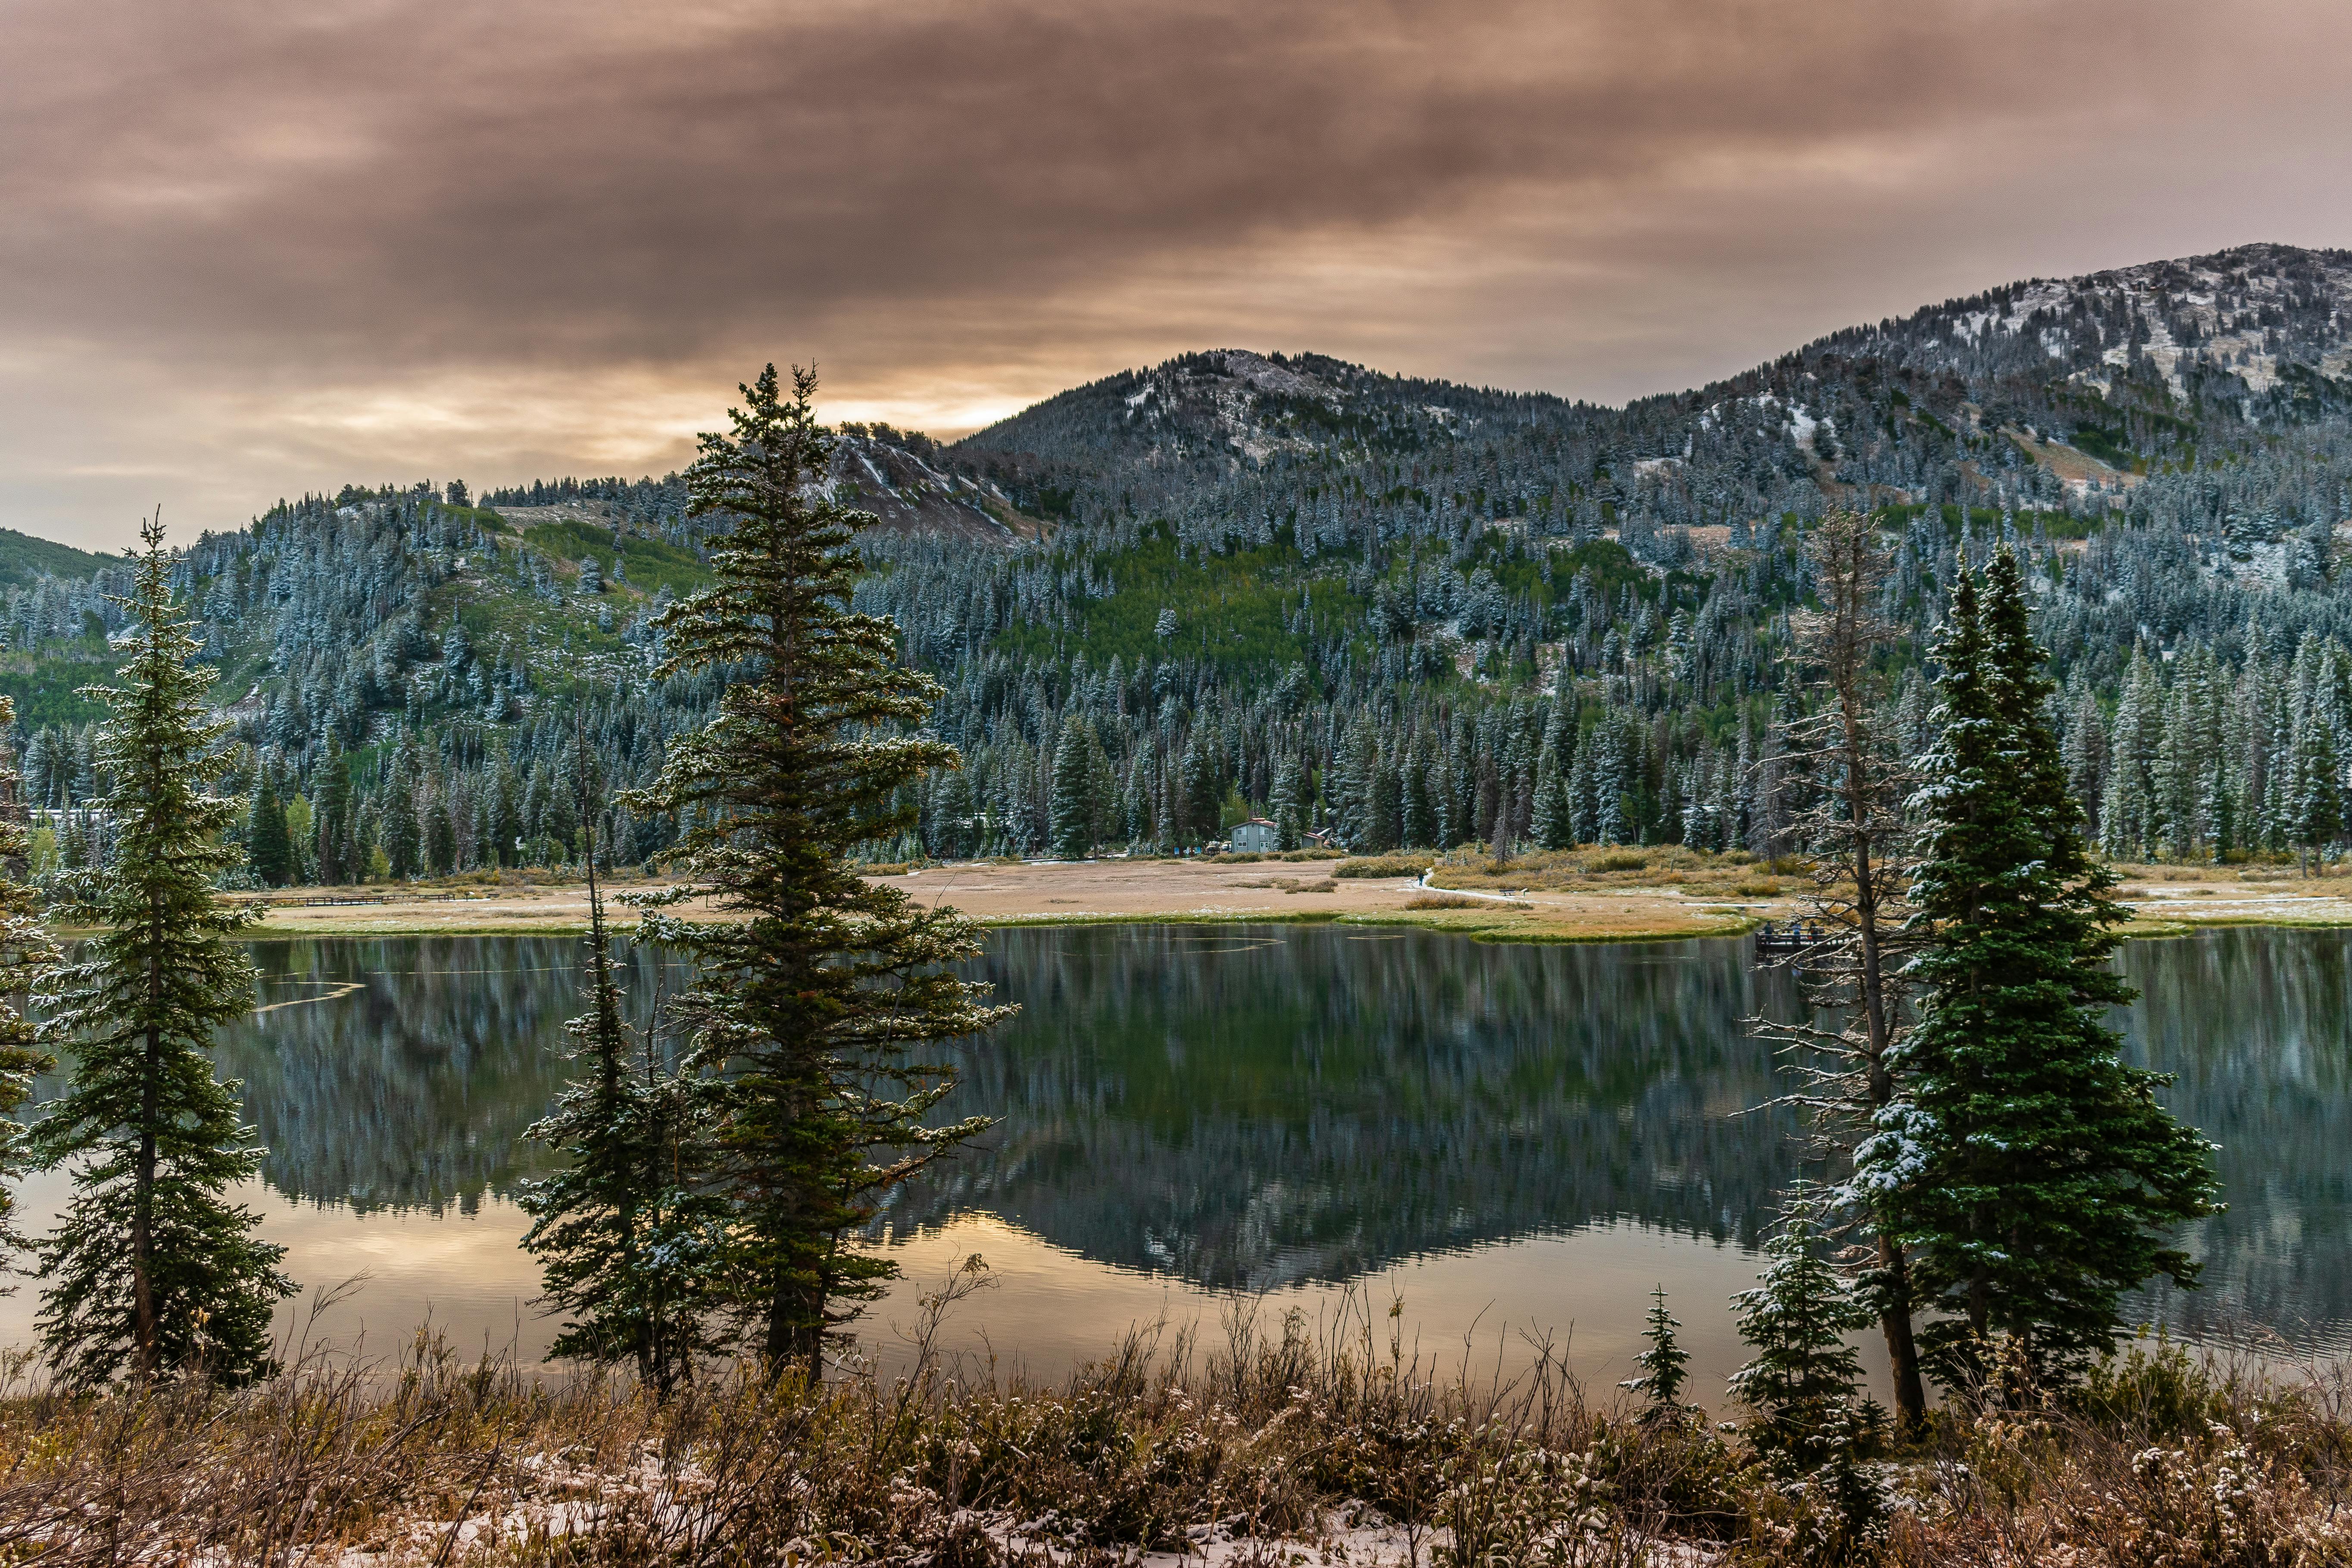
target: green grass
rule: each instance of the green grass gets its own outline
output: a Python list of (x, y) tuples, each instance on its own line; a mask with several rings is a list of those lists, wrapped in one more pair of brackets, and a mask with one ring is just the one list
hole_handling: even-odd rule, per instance
[[(649, 596), (666, 585), (675, 596), (682, 596), (709, 583), (712, 574), (694, 552), (659, 541), (633, 536), (624, 539), (620, 552), (628, 584)], [(612, 530), (576, 521), (535, 524), (523, 531), (525, 541), (550, 556), (575, 563), (594, 555), (607, 571), (614, 552)]]
[(2084, 425), (2076, 426), (2068, 443), (2077, 449), (2114, 468), (2129, 470), (2137, 460), (2137, 455), (2129, 449), (2125, 431)]
[[(1092, 557), (1093, 567), (1114, 579), (1118, 589), (1110, 597), (1086, 602), (1077, 626), (1066, 634), (1037, 626), (1014, 626), (1000, 636), (997, 646), (1012, 652), (1046, 658), (1066, 649), (1084, 648), (1091, 664), (1105, 664), (1115, 655), (1129, 662), (1177, 653), (1199, 657), (1227, 671), (1267, 674), (1306, 658), (1307, 644), (1285, 622), (1297, 611), (1302, 589), (1309, 595), (1314, 623), (1325, 629), (1359, 626), (1369, 605), (1342, 582), (1303, 561), (1286, 542), (1221, 554), (1196, 552), (1181, 556), (1172, 537), (1162, 531), (1127, 552)], [(1162, 608), (1175, 612), (1178, 630), (1164, 644), (1155, 630)]]

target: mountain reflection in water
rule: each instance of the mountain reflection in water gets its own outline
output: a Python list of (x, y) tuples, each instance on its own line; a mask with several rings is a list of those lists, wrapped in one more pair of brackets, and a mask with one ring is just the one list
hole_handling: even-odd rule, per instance
[(982, 1207), (1092, 1258), (1222, 1287), (1261, 1289), (1299, 1279), (1344, 1279), (1413, 1254), (1625, 1217), (1720, 1240), (1753, 1241), (1788, 1169), (1795, 1117), (1780, 1110), (1738, 1114), (1775, 1094), (1769, 1051), (1743, 1035), (1741, 1017), (1794, 1005), (1786, 974), (1753, 970), (1736, 942), (1542, 947), (1482, 945), (1425, 932), (1301, 927), (1231, 930), (1135, 926), (1001, 932), (976, 971), (1024, 1009), (1012, 1026), (959, 1054), (971, 1108), (1001, 1118), (989, 1149), (908, 1194), (888, 1221), (898, 1227)]
[[(1226, 1289), (1355, 1279), (1409, 1258), (1622, 1221), (1706, 1242), (1752, 1247), (1792, 1168), (1792, 1114), (1759, 1107), (1783, 1086), (1739, 1020), (1796, 1005), (1787, 975), (1751, 968), (1741, 942), (1528, 947), (1340, 927), (1123, 927), (1000, 931), (971, 970), (1024, 1011), (995, 1036), (952, 1048), (965, 1079), (952, 1110), (999, 1118), (984, 1143), (900, 1195), (876, 1230), (897, 1240), (966, 1217), (1006, 1223), (1088, 1263)], [(572, 940), (486, 937), (257, 942), (264, 1010), (221, 1036), (219, 1068), (244, 1082), (248, 1113), (269, 1149), (264, 1181), (294, 1203), (415, 1219), (509, 1195), (543, 1160), (520, 1141), (565, 1076), (563, 1020), (580, 1009)], [(2146, 996), (2126, 1016), (2136, 1056), (2180, 1079), (2166, 1099), (2218, 1142), (2230, 1210), (2190, 1233), (2209, 1288), (2151, 1298), (2149, 1311), (2195, 1329), (2252, 1319), (2305, 1342), (2340, 1347), (2352, 1322), (2352, 933), (2237, 929), (2127, 946), (2119, 962)], [(625, 957), (630, 1007), (641, 1020), (682, 974), (646, 951)]]

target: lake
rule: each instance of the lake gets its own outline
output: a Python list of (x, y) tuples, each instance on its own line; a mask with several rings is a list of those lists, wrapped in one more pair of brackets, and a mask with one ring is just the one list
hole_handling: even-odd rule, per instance
[[(1236, 1300), (1324, 1318), (1365, 1301), (1431, 1352), (1515, 1362), (1531, 1331), (1566, 1342), (1577, 1372), (1601, 1385), (1628, 1375), (1649, 1290), (1663, 1284), (1687, 1332), (1696, 1391), (1710, 1392), (1740, 1359), (1727, 1298), (1753, 1280), (1756, 1245), (1794, 1167), (1794, 1115), (1764, 1107), (1780, 1089), (1769, 1049), (1746, 1037), (1740, 1019), (1794, 1008), (1794, 985), (1733, 942), (1554, 947), (1486, 945), (1421, 931), (1320, 927), (1118, 927), (999, 931), (973, 969), (1024, 1010), (996, 1036), (958, 1050), (965, 1079), (953, 1108), (999, 1119), (982, 1146), (899, 1194), (873, 1234), (908, 1275), (865, 1330), (878, 1360), (892, 1361), (915, 1294), (979, 1252), (996, 1284), (958, 1309), (950, 1341), (1039, 1375), (1056, 1375), (1141, 1321), (1211, 1324)], [(577, 942), (551, 937), (257, 942), (261, 1005), (217, 1047), (270, 1154), (247, 1197), (307, 1289), (365, 1280), (311, 1331), (384, 1354), (428, 1319), (463, 1343), (538, 1356), (554, 1330), (530, 1304), (536, 1287), (511, 1193), (544, 1163), (520, 1138), (564, 1079), (562, 1021), (578, 1011)], [(2118, 962), (2144, 997), (2122, 1020), (2139, 1060), (2179, 1077), (2168, 1102), (2219, 1142), (2230, 1210), (2190, 1233), (2208, 1288), (2148, 1297), (2138, 1310), (2193, 1334), (2252, 1324), (2329, 1354), (2352, 1343), (2352, 1011), (2346, 984), (2352, 933), (2241, 929), (2127, 945)], [(632, 1008), (647, 1016), (680, 973), (641, 952), (625, 968)], [(0, 1343), (27, 1342), (37, 1300), (29, 1281), (0, 1304)], [(39, 1227), (63, 1201), (63, 1177), (41, 1176), (22, 1189), (23, 1220)]]

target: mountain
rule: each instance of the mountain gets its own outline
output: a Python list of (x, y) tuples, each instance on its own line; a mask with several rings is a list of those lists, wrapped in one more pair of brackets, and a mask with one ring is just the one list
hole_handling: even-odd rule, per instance
[(61, 578), (86, 578), (113, 562), (113, 558), (0, 527), (0, 589), (27, 586), (45, 575)]
[(1475, 450), (1492, 453), (1518, 500), (1538, 511), (1598, 479), (1630, 492), (1649, 486), (1655, 506), (1703, 524), (1755, 513), (1754, 498), (1784, 480), (1906, 491), (1914, 501), (1997, 468), (2047, 464), (2070, 487), (2124, 484), (2157, 465), (2255, 447), (2280, 431), (2352, 413), (2352, 253), (2263, 245), (2063, 280), (2031, 279), (1825, 337), (1767, 365), (1691, 392), (1639, 400), (1622, 409), (1381, 374), (1330, 359), (1229, 350), (1192, 354), (1060, 394), (950, 448), (977, 465), (1029, 460), (1099, 491), (1136, 484), (1158, 494), (1188, 494), (1292, 462), (1365, 462)]
[[(1387, 374), (1321, 356), (1212, 350), (1079, 386), (954, 444), (877, 426), (844, 426), (828, 482), (875, 511), (858, 605), (899, 620), (908, 657), (943, 682), (935, 722), (968, 762), (920, 792), (919, 826), (878, 855), (1199, 844), (1240, 813), (1281, 811), (1359, 846), (1634, 840), (1769, 853), (1808, 786), (1779, 756), (1779, 722), (1814, 700), (1788, 663), (1788, 616), (1811, 595), (1806, 527), (1830, 503), (1870, 509), (1895, 554), (1885, 610), (1903, 632), (1885, 668), (1890, 724), (1919, 743), (1931, 729), (1926, 650), (1956, 574), (2007, 540), (2029, 555), (2062, 698), (2054, 708), (2086, 811), (2117, 854), (2279, 852), (2336, 837), (2314, 792), (2342, 794), (2352, 742), (2352, 588), (2338, 532), (2352, 518), (2352, 254), (2266, 245), (2063, 279), (2029, 279), (1827, 336), (1736, 377), (1619, 407)], [(240, 738), (222, 788), (276, 769), (308, 805), (332, 755), (350, 772), (357, 841), (400, 872), (566, 852), (578, 707), (607, 779), (642, 781), (674, 731), (708, 715), (717, 679), (653, 682), (655, 610), (703, 581), (712, 521), (689, 519), (677, 477), (544, 481), (474, 498), (460, 486), (309, 497), (190, 547), (187, 569)], [(96, 788), (75, 684), (107, 668), (104, 564), (87, 577), (39, 576), (4, 593), (26, 768), (36, 799), (65, 808)], [(670, 829), (614, 809), (604, 829), (630, 858), (657, 851)]]

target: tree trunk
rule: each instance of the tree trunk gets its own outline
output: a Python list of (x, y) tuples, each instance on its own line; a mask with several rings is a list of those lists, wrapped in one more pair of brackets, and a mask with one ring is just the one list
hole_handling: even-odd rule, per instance
[(131, 1261), (134, 1331), (141, 1380), (151, 1381), (160, 1373), (160, 1333), (152, 1281), (152, 1210), (158, 1157), (154, 1128), (158, 1112), (156, 1079), (160, 1069), (160, 1031), (152, 1026), (146, 1031), (141, 1100), (140, 1142), (134, 1175), (134, 1202), (131, 1230)]
[[(1891, 1044), (1891, 1024), (1885, 994), (1870, 840), (1872, 805), (1867, 783), (1870, 760), (1859, 704), (1860, 694), (1850, 680), (1840, 680), (1845, 734), (1846, 802), (1853, 831), (1861, 996), (1871, 1054), (1867, 1089), (1873, 1109), (1882, 1108), (1893, 1099), (1894, 1084), (1885, 1063)], [(1925, 1426), (1926, 1398), (1913, 1329), (1910, 1282), (1905, 1251), (1882, 1230), (1876, 1240), (1884, 1290), (1880, 1322), (1888, 1350), (1899, 1433), (1914, 1433)]]

